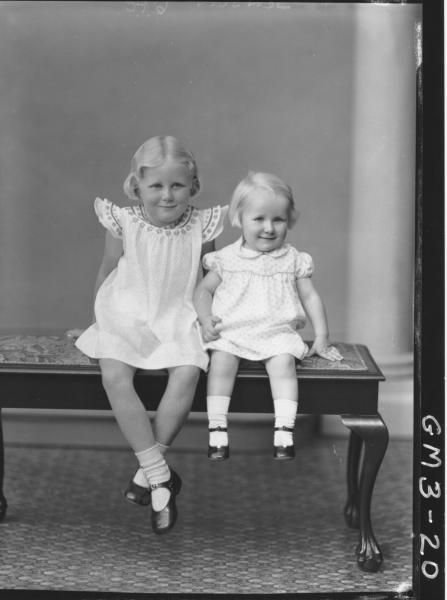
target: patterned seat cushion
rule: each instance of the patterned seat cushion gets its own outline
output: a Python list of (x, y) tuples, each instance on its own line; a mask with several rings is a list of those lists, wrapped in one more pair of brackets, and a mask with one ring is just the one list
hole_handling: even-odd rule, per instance
[[(72, 339), (62, 335), (1, 335), (0, 340), (0, 366), (12, 365), (35, 366), (41, 365), (52, 366), (64, 366), (97, 369), (97, 360), (88, 357), (75, 347)], [(344, 357), (343, 361), (337, 362), (332, 362), (317, 356), (309, 357), (297, 362), (297, 373), (301, 370), (332, 371), (364, 371), (368, 369), (355, 344), (334, 343)], [(248, 365), (248, 361), (241, 361), (241, 369)], [(250, 363), (250, 369), (255, 368), (255, 363)], [(263, 365), (259, 364), (259, 368), (263, 370)]]

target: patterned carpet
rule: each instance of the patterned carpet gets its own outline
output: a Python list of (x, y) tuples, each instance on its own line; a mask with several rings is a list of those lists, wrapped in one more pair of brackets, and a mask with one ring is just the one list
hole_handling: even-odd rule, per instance
[(204, 453), (170, 451), (169, 461), (182, 477), (184, 485), (178, 500), (179, 518), (174, 530), (165, 536), (155, 536), (150, 529), (150, 509), (132, 505), (124, 500), (121, 492), (134, 468), (134, 459), (129, 451), (79, 448), (6, 447), (5, 493), (9, 504), (6, 520), (0, 525), (0, 589), (55, 590), (142, 593), (234, 593), (369, 592), (404, 591), (411, 588), (412, 566), (412, 443), (404, 441), (391, 441), (377, 480), (372, 507), (373, 526), (384, 555), (383, 570), (374, 574), (363, 573), (357, 568), (354, 553), (358, 532), (345, 527), (342, 510), (345, 499), (346, 440), (319, 438), (297, 447), (297, 460), (284, 463), (275, 462), (267, 454), (234, 452), (229, 461), (211, 464)]

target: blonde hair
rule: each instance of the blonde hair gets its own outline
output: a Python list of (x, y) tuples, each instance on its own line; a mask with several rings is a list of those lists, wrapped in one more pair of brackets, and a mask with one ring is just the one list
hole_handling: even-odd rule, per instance
[(231, 224), (236, 227), (241, 228), (241, 216), (246, 198), (251, 194), (259, 190), (267, 191), (272, 193), (276, 196), (283, 196), (289, 203), (287, 214), (288, 214), (288, 229), (292, 228), (300, 215), (295, 206), (292, 189), (276, 175), (262, 172), (254, 172), (250, 171), (246, 177), (237, 185), (233, 193), (229, 208), (228, 216)]
[(125, 180), (123, 186), (124, 191), (127, 197), (132, 200), (139, 200), (138, 191), (139, 182), (143, 174), (143, 168), (159, 167), (169, 158), (177, 161), (186, 166), (190, 171), (192, 178), (191, 196), (196, 195), (201, 188), (196, 161), (192, 153), (181, 145), (178, 139), (172, 136), (154, 136), (143, 143), (135, 153), (131, 161), (130, 173)]

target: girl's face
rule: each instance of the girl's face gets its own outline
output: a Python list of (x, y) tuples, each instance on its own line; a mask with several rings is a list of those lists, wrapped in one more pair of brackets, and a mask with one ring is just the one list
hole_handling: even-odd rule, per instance
[(160, 167), (145, 168), (138, 187), (139, 197), (144, 207), (147, 217), (153, 225), (161, 227), (176, 222), (186, 210), (191, 196), (193, 178), (188, 168), (181, 163), (168, 158)]
[(250, 195), (245, 200), (241, 216), (241, 221), (242, 229), (245, 245), (251, 249), (263, 252), (269, 252), (282, 246), (286, 237), (288, 226), (288, 214), (289, 202), (285, 197), (261, 190), (257, 190)]

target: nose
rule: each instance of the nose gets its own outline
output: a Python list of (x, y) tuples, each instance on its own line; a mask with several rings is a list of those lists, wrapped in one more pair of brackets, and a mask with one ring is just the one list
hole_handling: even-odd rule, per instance
[(265, 233), (272, 233), (273, 231), (273, 222), (270, 220), (265, 220), (264, 223), (264, 229)]
[(172, 194), (172, 190), (168, 187), (167, 187), (163, 189), (163, 193), (162, 195), (163, 201), (168, 202), (170, 202), (171, 201), (173, 197)]

